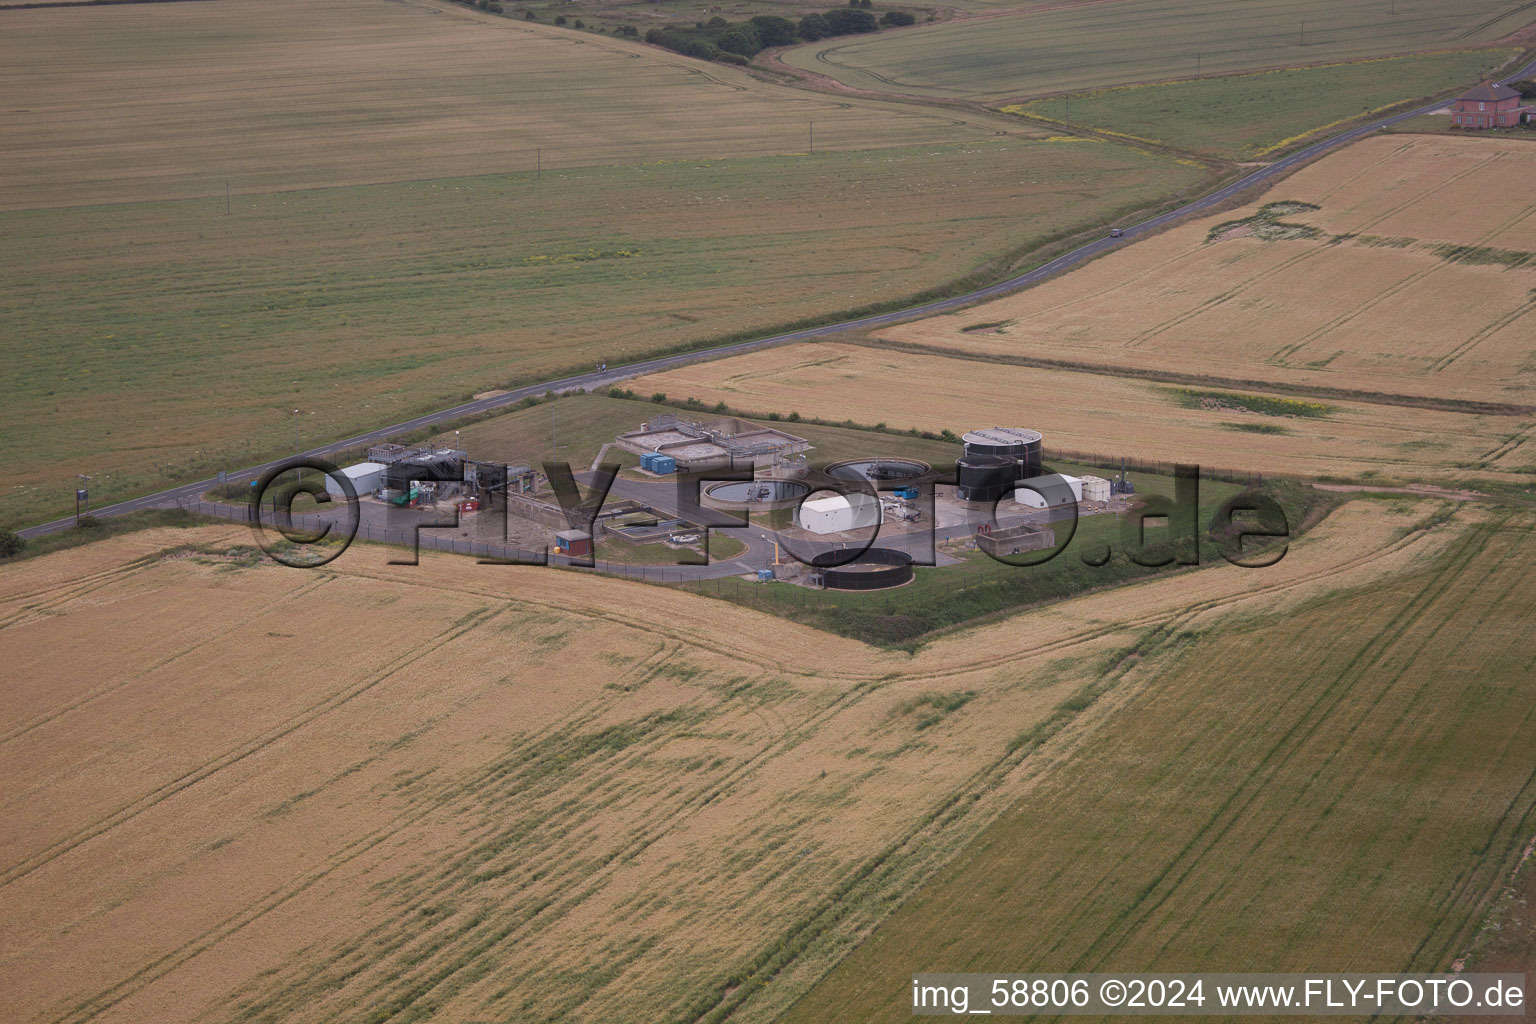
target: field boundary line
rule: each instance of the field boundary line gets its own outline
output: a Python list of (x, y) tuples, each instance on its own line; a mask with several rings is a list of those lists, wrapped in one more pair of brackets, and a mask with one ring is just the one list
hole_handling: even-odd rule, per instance
[(1359, 392), (1343, 388), (1245, 378), (1233, 378), (1112, 364), (1091, 363), (1024, 355), (983, 353), (922, 343), (872, 338), (837, 339), (837, 343), (973, 361), (1081, 373), (1162, 383), (1211, 387), (1229, 390), (1280, 394), (1475, 415), (1522, 417), (1536, 415), (1536, 406), (1439, 398), (1383, 392)]

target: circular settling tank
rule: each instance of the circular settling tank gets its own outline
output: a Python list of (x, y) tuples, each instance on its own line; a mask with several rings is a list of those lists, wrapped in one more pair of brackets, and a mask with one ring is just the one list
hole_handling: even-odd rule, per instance
[(926, 463), (911, 459), (897, 458), (868, 458), (838, 462), (827, 466), (825, 472), (834, 479), (879, 481), (896, 480), (914, 480), (929, 472), (931, 467)]
[(913, 578), (912, 558), (905, 552), (884, 548), (871, 548), (861, 553), (852, 563), (838, 565), (831, 564), (847, 556), (845, 552), (825, 552), (812, 558), (811, 563), (821, 574), (823, 585), (829, 589), (860, 591), (885, 589), (905, 584)]
[(731, 508), (782, 508), (793, 504), (809, 492), (809, 487), (802, 482), (774, 479), (750, 481), (732, 481), (716, 483), (705, 488), (704, 495), (706, 503), (714, 507)]

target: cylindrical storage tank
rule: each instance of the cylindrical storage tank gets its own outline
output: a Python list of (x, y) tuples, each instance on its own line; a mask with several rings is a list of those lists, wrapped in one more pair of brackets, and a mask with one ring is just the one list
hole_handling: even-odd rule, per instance
[(906, 552), (883, 548), (870, 548), (859, 555), (850, 563), (838, 565), (833, 564), (847, 557), (846, 552), (825, 552), (812, 558), (811, 563), (820, 573), (823, 585), (830, 589), (861, 591), (884, 589), (901, 585), (913, 579), (912, 557)]
[(1004, 455), (979, 455), (965, 457), (957, 461), (957, 495), (959, 500), (973, 502), (995, 502), (1011, 490), (1018, 473), (1018, 463), (1014, 458)]
[(1018, 465), (1018, 479), (1040, 475), (1042, 471), (1042, 450), (1043, 436), (1040, 432), (1026, 428), (993, 427), (971, 431), (963, 435), (964, 448), (966, 457), (996, 455), (1012, 457)]

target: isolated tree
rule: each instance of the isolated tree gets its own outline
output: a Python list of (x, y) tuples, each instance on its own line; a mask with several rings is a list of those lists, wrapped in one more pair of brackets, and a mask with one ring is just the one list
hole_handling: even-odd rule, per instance
[(562, 15), (557, 15), (555, 18), (553, 23), (557, 26), (563, 26), (567, 24), (567, 19)]
[(12, 558), (20, 554), (25, 546), (25, 540), (17, 533), (13, 531), (0, 531), (0, 558)]
[(916, 18), (911, 14), (904, 11), (886, 11), (881, 18), (881, 22), (887, 26), (900, 27), (914, 25)]

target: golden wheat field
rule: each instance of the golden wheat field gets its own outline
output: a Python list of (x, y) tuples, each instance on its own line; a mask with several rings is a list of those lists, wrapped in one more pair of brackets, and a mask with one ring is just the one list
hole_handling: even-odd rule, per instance
[(1272, 414), (1241, 407), (1254, 399), (1241, 393), (1179, 387), (1097, 373), (1047, 369), (841, 343), (806, 343), (693, 365), (637, 379), (635, 390), (728, 405), (746, 413), (790, 413), (905, 429), (962, 431), (989, 425), (1027, 425), (1045, 433), (1047, 453), (1072, 453), (1194, 463), (1225, 470), (1389, 481), (1520, 480), (1534, 459), (1524, 447), (1536, 429), (1536, 418), (1413, 409), (1361, 402), (1281, 400), (1281, 412)]
[[(914, 656), (881, 651), (708, 599), (562, 570), (493, 567), (429, 553), (418, 567), (388, 565), (389, 550), (358, 545), (321, 572), (286, 569), (253, 557), (246, 531), (224, 527), (147, 531), (17, 564), (0, 577), (0, 633), (10, 680), (0, 723), (0, 930), (8, 937), (0, 976), (11, 1021), (320, 1021), (440, 1013), (444, 1019), (662, 1020), (733, 1007), (741, 1020), (769, 1020), (1009, 803), (1030, 790), (1160, 663), (1155, 650), (1126, 661), (1127, 646), (1171, 623), (1208, 625), (1300, 605), (1338, 586), (1363, 586), (1424, 563), (1457, 535), (1455, 528), (1409, 529), (1419, 511), (1356, 502), (1301, 539), (1272, 571), (1220, 568), (1085, 597), (940, 642)], [(1110, 666), (1114, 684), (1041, 747), (1012, 744)]]
[(823, 149), (863, 149), (895, 144), (968, 141), (996, 134), (972, 119), (779, 90), (725, 66), (701, 64), (640, 44), (486, 15), (451, 3), (371, 0), (219, 0), (210, 3), (6, 11), (0, 41), (0, 89), (6, 97), (0, 127), (7, 144), (7, 170), (0, 178), (0, 210), (224, 195), (226, 180), (235, 195), (342, 185), (534, 170), (541, 157), (545, 168), (715, 157), (759, 156), (804, 151), (812, 119)]
[[(1519, 140), (1398, 135), (1366, 139), (1303, 169), (1245, 208), (1188, 223), (1134, 245), (1042, 286), (961, 312), (881, 330), (880, 339), (989, 356), (1018, 356), (1349, 391), (1528, 405), (1536, 401), (1536, 200), (1529, 184), (1536, 171), (1536, 147)], [(1310, 203), (1320, 209), (1279, 208), (1274, 225), (1231, 225), (1255, 216), (1266, 203)], [(1410, 431), (1418, 413), (1404, 410), (1400, 422)]]

